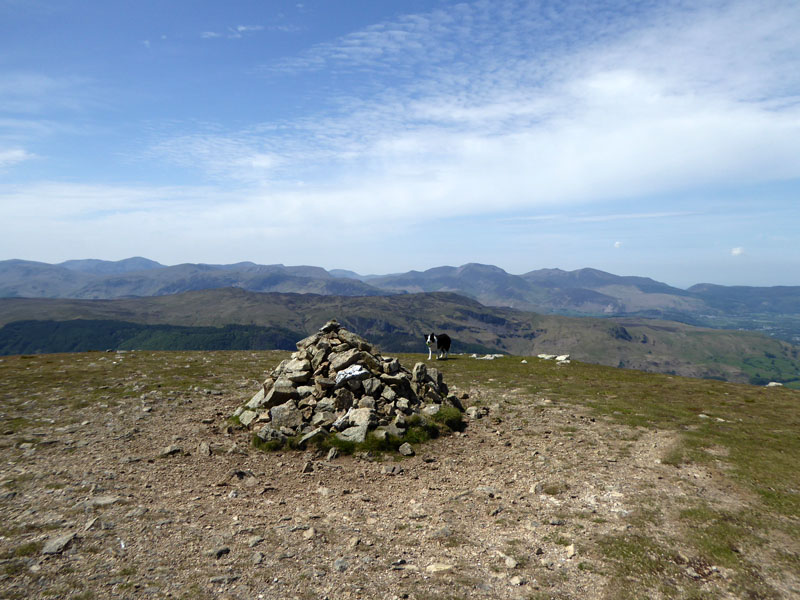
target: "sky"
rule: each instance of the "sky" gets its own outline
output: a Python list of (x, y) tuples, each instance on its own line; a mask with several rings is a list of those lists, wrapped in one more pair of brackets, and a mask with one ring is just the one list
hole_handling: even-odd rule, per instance
[(385, 274), (476, 262), (496, 265), (515, 275), (542, 268), (595, 268), (621, 275), (647, 276), (682, 288), (697, 283), (800, 286), (800, 2), (791, 1), (682, 1), (370, 0), (281, 2), (269, 0), (0, 0), (0, 260), (15, 258), (55, 263), (82, 258), (117, 260), (140, 255), (164, 264), (252, 262), (348, 269), (363, 274)]

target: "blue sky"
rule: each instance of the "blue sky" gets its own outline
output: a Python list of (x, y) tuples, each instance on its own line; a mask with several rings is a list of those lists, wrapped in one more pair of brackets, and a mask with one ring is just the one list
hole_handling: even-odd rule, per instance
[(796, 1), (616, 2), (358, 0), (345, 2), (189, 1), (0, 0), (0, 257), (55, 262), (88, 257), (114, 260), (140, 255), (162, 262), (307, 264), (379, 274), (475, 262), (493, 264), (517, 274), (540, 268), (597, 268), (623, 275), (642, 275), (682, 287), (701, 282), (749, 285), (800, 285), (800, 5)]

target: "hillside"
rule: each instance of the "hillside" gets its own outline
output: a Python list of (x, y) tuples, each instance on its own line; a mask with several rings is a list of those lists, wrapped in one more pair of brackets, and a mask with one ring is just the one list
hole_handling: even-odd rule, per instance
[(791, 343), (800, 342), (800, 286), (780, 286), (765, 288), (700, 284), (684, 290), (645, 277), (616, 275), (590, 268), (567, 271), (556, 269), (539, 269), (515, 276), (495, 266), (471, 263), (456, 267), (447, 266), (390, 275), (362, 275), (343, 269), (327, 270), (311, 266), (259, 265), (249, 262), (226, 265), (190, 264), (167, 266), (139, 257), (119, 261), (86, 260), (68, 261), (57, 265), (19, 260), (0, 261), (0, 297), (99, 299), (169, 295), (190, 291), (235, 287), (250, 291), (348, 296), (367, 296), (430, 292), (453, 292), (474, 299), (487, 306), (508, 307), (541, 313), (574, 316), (630, 316), (663, 319), (712, 328), (756, 330)]
[[(330, 459), (322, 448), (266, 453), (253, 447), (250, 433), (234, 425), (229, 416), (258, 389), (263, 379), (288, 352), (132, 352), (0, 357), (0, 509), (4, 515), (0, 545), (0, 598), (291, 598), (528, 599), (715, 598), (792, 599), (800, 595), (800, 495), (797, 392), (659, 375), (572, 362), (567, 366), (526, 356), (483, 361), (460, 357), (435, 363), (452, 391), (477, 410), (460, 431), (413, 445), (413, 457), (362, 450)], [(424, 358), (420, 353), (396, 356), (408, 368)]]
[[(678, 323), (629, 318), (597, 319), (544, 315), (504, 308), (486, 307), (471, 299), (450, 293), (355, 297), (296, 294), (259, 294), (231, 288), (146, 298), (108, 300), (0, 299), (0, 353), (15, 353), (143, 348), (156, 349), (196, 349), (199, 338), (214, 341), (204, 349), (287, 348), (279, 340), (305, 337), (334, 316), (346, 327), (392, 352), (419, 351), (428, 332), (448, 333), (454, 339), (454, 353), (566, 354), (585, 362), (657, 372), (762, 384), (775, 380), (796, 386), (800, 381), (799, 349), (759, 334), (698, 328)], [(202, 329), (193, 333), (183, 329), (234, 326), (241, 329), (215, 332)], [(113, 344), (115, 328), (131, 332), (128, 337)], [(258, 345), (253, 339), (272, 340), (274, 345)], [(61, 345), (69, 330), (72, 345)], [(89, 345), (74, 345), (74, 339), (83, 340)]]

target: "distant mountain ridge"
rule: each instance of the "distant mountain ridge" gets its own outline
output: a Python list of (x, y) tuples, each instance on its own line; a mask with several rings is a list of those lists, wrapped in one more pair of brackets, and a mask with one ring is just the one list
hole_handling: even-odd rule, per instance
[(666, 319), (710, 327), (756, 329), (792, 342), (800, 342), (800, 286), (752, 287), (697, 284), (685, 291), (646, 277), (620, 276), (590, 268), (567, 271), (559, 269), (538, 269), (519, 275), (511, 274), (496, 266), (470, 263), (458, 267), (442, 266), (427, 270), (385, 275), (363, 275), (340, 269), (328, 270), (313, 266), (260, 265), (250, 262), (225, 265), (193, 264), (166, 266), (141, 256), (120, 261), (74, 260), (55, 265), (33, 261), (13, 260), (0, 261), (0, 297), (99, 299), (161, 296), (201, 290), (234, 287), (250, 291), (348, 296), (374, 296), (431, 292), (453, 292), (474, 299), (486, 306), (507, 307), (543, 313), (582, 316), (631, 316)]

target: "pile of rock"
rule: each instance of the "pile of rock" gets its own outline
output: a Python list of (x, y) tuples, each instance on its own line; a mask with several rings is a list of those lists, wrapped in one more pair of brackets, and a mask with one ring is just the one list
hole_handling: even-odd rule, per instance
[(449, 393), (441, 372), (419, 361), (410, 372), (395, 358), (383, 357), (363, 338), (342, 328), (336, 320), (330, 320), (314, 335), (297, 342), (297, 351), (278, 365), (252, 399), (233, 414), (243, 426), (257, 428), (257, 435), (263, 440), (285, 442), (289, 437), (302, 436), (299, 442), (301, 447), (314, 437), (333, 433), (341, 439), (358, 443), (363, 442), (369, 432), (380, 438), (388, 434), (401, 438), (406, 431), (408, 420), (416, 414), (434, 416), (447, 403), (463, 411), (460, 401)]

